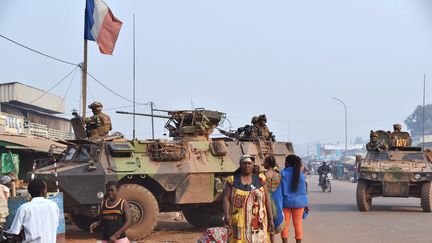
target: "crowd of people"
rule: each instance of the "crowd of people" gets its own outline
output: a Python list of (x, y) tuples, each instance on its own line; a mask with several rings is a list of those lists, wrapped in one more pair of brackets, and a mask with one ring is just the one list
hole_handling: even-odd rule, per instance
[(303, 167), (300, 157), (293, 155), (288, 155), (285, 160), (285, 166), (282, 170), (277, 167), (276, 160), (273, 156), (266, 157), (263, 164), (266, 171), (262, 172), (254, 170), (255, 160), (253, 156), (249, 155), (243, 155), (239, 160), (239, 167), (232, 175), (227, 178), (223, 195), (223, 213), (224, 211), (223, 223), (206, 230), (199, 242), (255, 242), (259, 243), (270, 242), (275, 242), (276, 235), (280, 235), (283, 243), (288, 242), (289, 233), (288, 228), (292, 218), (292, 223), (294, 227), (294, 236), (297, 243), (301, 242), (303, 238), (302, 222), (309, 212), (306, 186), (305, 167)]
[(354, 163), (348, 163), (341, 160), (333, 161), (321, 161), (323, 162), (315, 161), (309, 161), (306, 165), (311, 174), (318, 175), (322, 175), (322, 170), (318, 169), (325, 167), (325, 172), (331, 173), (333, 178), (337, 180), (344, 180), (349, 181), (356, 182), (358, 178), (358, 174), (361, 160), (357, 159), (362, 156), (357, 156)]

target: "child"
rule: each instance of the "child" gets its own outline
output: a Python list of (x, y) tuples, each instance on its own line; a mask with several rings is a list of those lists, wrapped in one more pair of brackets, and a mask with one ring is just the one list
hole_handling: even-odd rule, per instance
[(106, 184), (106, 192), (105, 199), (102, 203), (101, 208), (101, 212), (99, 217), (99, 221), (93, 223), (90, 227), (91, 234), (97, 227), (102, 226), (103, 231), (102, 243), (130, 243), (126, 236), (125, 232), (131, 222), (128, 203), (124, 200), (117, 197), (118, 192), (120, 187), (118, 182), (114, 181), (111, 181)]

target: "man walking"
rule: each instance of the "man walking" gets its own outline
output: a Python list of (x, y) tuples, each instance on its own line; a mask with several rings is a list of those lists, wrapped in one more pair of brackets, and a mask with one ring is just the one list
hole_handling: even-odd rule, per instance
[(25, 238), (24, 243), (56, 243), (56, 231), (59, 224), (59, 215), (60, 211), (57, 205), (53, 201), (46, 199), (47, 193), (47, 185), (43, 180), (35, 179), (28, 184), (28, 191), (32, 198), (31, 201), (23, 204), (19, 207), (16, 214), (11, 227), (7, 232), (18, 236), (22, 230), (24, 230)]

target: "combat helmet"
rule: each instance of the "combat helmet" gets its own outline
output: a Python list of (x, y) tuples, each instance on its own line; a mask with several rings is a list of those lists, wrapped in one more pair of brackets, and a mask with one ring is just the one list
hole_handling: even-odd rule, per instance
[(87, 107), (93, 110), (94, 109), (98, 110), (102, 110), (103, 106), (101, 102), (95, 101), (93, 102)]
[(251, 124), (254, 124), (258, 122), (258, 117), (257, 116), (253, 116), (251, 120)]
[(402, 127), (401, 124), (395, 123), (397, 124), (393, 124), (393, 127), (394, 131), (401, 131)]
[(267, 122), (267, 118), (265, 114), (260, 115), (258, 117), (258, 121), (262, 121)]

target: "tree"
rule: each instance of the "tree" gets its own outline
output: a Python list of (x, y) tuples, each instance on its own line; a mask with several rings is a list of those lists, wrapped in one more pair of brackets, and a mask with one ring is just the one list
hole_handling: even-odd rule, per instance
[[(417, 107), (411, 115), (409, 115), (405, 121), (407, 128), (410, 132), (412, 136), (422, 136), (423, 132), (423, 106), (419, 105)], [(425, 135), (432, 135), (432, 104), (429, 104), (425, 106)]]

